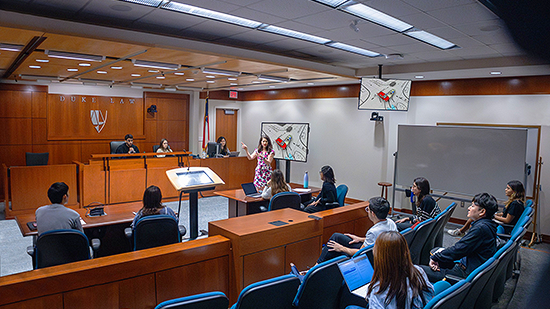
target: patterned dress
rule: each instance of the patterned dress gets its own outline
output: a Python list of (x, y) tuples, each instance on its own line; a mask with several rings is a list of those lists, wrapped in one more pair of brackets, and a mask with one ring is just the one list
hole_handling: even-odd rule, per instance
[(257, 165), (255, 169), (254, 185), (258, 190), (264, 187), (270, 179), (272, 171), (270, 165), (263, 159), (267, 159), (273, 152), (274, 155), (274, 150), (268, 153), (267, 151), (258, 152), (258, 149), (254, 149), (257, 154)]

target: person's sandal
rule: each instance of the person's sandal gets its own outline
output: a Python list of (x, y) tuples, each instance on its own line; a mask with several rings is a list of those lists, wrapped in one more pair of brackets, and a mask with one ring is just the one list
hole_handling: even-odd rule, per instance
[(452, 236), (457, 237), (462, 237), (466, 234), (462, 232), (461, 232), (459, 228), (452, 230), (447, 230), (447, 233)]

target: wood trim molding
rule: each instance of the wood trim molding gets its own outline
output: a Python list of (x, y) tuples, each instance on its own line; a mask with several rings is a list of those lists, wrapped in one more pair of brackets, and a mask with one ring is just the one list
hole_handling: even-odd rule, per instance
[(18, 91), (39, 92), (48, 92), (48, 86), (31, 85), (17, 84), (10, 84), (0, 83), (0, 90)]

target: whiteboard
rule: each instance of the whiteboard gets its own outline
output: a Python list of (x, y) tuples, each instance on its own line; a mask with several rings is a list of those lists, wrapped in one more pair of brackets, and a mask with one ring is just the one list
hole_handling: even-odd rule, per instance
[(478, 127), (444, 126), (398, 125), (398, 146), (395, 179), (396, 185), (411, 186), (413, 179), (420, 176), (428, 179), (433, 190), (467, 195), (472, 196), (481, 192), (487, 192), (494, 195), (497, 199), (506, 200), (504, 190), (508, 181), (516, 179), (524, 182), (528, 132), (526, 128), (500, 128)]

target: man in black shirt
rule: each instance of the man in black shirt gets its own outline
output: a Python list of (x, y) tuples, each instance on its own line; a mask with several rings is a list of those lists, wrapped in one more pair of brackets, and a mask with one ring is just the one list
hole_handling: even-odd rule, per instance
[(120, 154), (126, 154), (126, 153), (130, 154), (135, 153), (139, 153), (139, 150), (137, 146), (133, 145), (133, 135), (129, 134), (127, 134), (124, 139), (125, 139), (125, 143), (120, 145), (116, 150), (115, 153)]
[(498, 209), (498, 205), (495, 197), (487, 193), (480, 193), (474, 197), (471, 204), (468, 209), (468, 217), (473, 220), (470, 231), (453, 246), (437, 252), (432, 255), (428, 266), (421, 265), (431, 282), (435, 282), (444, 278), (446, 274), (457, 276), (465, 279), (470, 273), (494, 255), (496, 251), (496, 234), (497, 224), (492, 219), (495, 213)]

